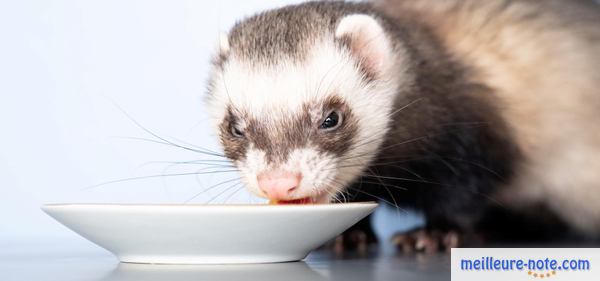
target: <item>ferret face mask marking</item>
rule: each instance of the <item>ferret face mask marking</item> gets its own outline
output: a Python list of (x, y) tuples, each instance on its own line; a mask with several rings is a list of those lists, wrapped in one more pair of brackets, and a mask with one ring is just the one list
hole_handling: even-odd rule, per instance
[(243, 174), (246, 185), (259, 195), (279, 200), (288, 200), (298, 197), (311, 197), (317, 194), (321, 195), (330, 190), (316, 188), (334, 185), (338, 160), (347, 153), (357, 132), (357, 125), (351, 109), (338, 97), (333, 95), (322, 101), (306, 102), (298, 112), (274, 112), (256, 115), (248, 113), (239, 114), (239, 110), (229, 110), (225, 121), (221, 123), (219, 133), (226, 155), (234, 161)]
[(222, 38), (211, 79), (207, 104), (217, 129), (225, 153), (241, 171), (242, 179), (250, 191), (260, 196), (278, 200), (291, 200), (309, 197), (314, 202), (324, 203), (333, 200), (352, 181), (361, 174), (375, 155), (387, 131), (398, 81), (389, 73), (399, 70), (391, 68), (393, 56), (389, 42), (381, 27), (374, 18), (366, 15), (351, 15), (343, 17), (334, 26), (306, 27), (305, 34), (297, 34), (293, 48), (279, 40), (291, 40), (285, 30), (260, 33), (261, 21), (272, 20), (301, 21), (288, 23), (289, 27), (308, 23), (304, 20), (286, 18), (275, 10), (236, 25), (229, 35)]

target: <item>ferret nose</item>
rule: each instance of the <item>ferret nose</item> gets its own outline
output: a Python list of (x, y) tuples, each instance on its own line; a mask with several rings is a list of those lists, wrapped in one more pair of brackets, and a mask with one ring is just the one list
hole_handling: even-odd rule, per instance
[(282, 199), (289, 199), (290, 193), (298, 187), (302, 178), (300, 173), (295, 173), (284, 171), (270, 171), (268, 172), (264, 172), (258, 175), (257, 179), (259, 187), (266, 195), (269, 199), (273, 199), (277, 200)]

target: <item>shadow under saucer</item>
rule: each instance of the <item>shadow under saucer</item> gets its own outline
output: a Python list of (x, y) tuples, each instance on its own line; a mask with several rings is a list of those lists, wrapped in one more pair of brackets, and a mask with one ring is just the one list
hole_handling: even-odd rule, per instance
[(222, 265), (172, 265), (150, 264), (121, 263), (109, 274), (98, 281), (187, 281), (210, 280), (214, 281), (225, 280), (245, 280), (249, 281), (256, 280), (264, 281), (275, 280), (288, 280), (290, 281), (311, 280), (315, 281), (326, 280), (326, 278), (310, 268), (306, 263), (302, 262), (275, 263), (267, 264), (244, 264)]

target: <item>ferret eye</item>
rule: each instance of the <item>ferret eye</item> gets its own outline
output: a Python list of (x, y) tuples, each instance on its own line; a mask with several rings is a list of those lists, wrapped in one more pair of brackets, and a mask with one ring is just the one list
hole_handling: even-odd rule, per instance
[(244, 136), (244, 134), (242, 130), (237, 127), (237, 124), (233, 123), (231, 123), (230, 126), (230, 131), (232, 135), (233, 136), (237, 138), (243, 138)]
[(337, 128), (340, 126), (342, 119), (340, 115), (337, 111), (332, 111), (324, 120), (320, 126), (319, 129), (326, 130), (332, 130)]

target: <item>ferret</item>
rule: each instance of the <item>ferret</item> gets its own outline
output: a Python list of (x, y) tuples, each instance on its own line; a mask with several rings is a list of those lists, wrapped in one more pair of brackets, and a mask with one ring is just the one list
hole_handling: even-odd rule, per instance
[[(584, 237), (597, 237), (600, 233), (600, 45), (600, 7), (591, 1), (533, 0), (480, 1), (476, 0), (388, 0), (371, 2), (308, 2), (262, 12), (238, 22), (228, 33), (220, 38), (209, 81), (206, 102), (225, 154), (237, 167), (248, 190), (259, 196), (283, 202), (318, 203), (358, 201), (374, 198), (401, 208), (412, 208), (422, 211), (426, 220), (425, 237), (430, 238), (439, 233), (440, 240), (447, 241), (450, 233), (481, 233), (482, 242), (497, 239), (538, 239), (575, 233)], [(456, 246), (458, 239), (450, 240), (430, 247)]]

